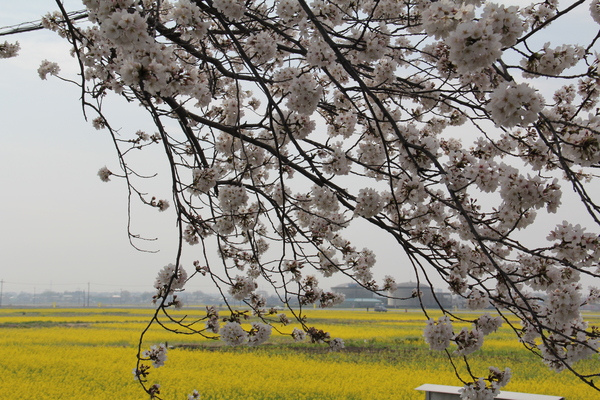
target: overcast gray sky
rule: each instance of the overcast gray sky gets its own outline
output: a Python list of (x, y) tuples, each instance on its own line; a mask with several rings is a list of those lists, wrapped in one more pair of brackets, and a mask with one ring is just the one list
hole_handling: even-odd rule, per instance
[[(134, 207), (133, 231), (147, 237), (158, 237), (156, 242), (148, 243), (147, 248), (159, 253), (141, 253), (129, 245), (126, 232), (127, 213), (126, 188), (118, 179), (104, 184), (96, 175), (99, 168), (105, 165), (117, 172), (118, 166), (112, 142), (106, 132), (96, 130), (84, 120), (79, 101), (80, 93), (75, 86), (51, 77), (46, 82), (39, 79), (36, 69), (44, 58), (59, 63), (66, 76), (77, 74), (77, 63), (70, 57), (68, 44), (52, 32), (38, 31), (0, 40), (20, 40), (20, 57), (0, 61), (0, 259), (0, 279), (4, 280), (4, 291), (74, 290), (86, 288), (89, 281), (92, 291), (150, 290), (158, 269), (175, 260), (176, 242), (173, 212), (159, 213), (141, 206)], [(355, 243), (360, 248), (370, 245), (378, 253), (379, 278), (392, 273), (399, 282), (414, 279), (408, 268), (398, 269), (398, 249), (391, 240), (376, 236), (376, 231), (360, 236), (365, 243)], [(38, 19), (46, 12), (57, 8), (53, 0), (30, 0), (23, 2), (0, 0), (0, 27)], [(126, 113), (121, 111), (124, 102), (118, 99), (108, 105), (113, 124), (130, 133), (139, 129), (155, 132), (147, 116), (134, 106), (129, 106)], [(211, 285), (205, 280), (195, 280), (188, 288), (210, 291)], [(152, 193), (159, 198), (171, 198), (166, 184)], [(68, 0), (64, 4), (69, 11), (83, 8), (80, 1)], [(155, 153), (156, 158), (148, 158), (149, 164), (160, 163), (159, 153)]]
[[(174, 260), (173, 213), (146, 212), (145, 207), (136, 207), (134, 213), (134, 232), (150, 237), (159, 237), (159, 241), (148, 244), (148, 248), (161, 251), (156, 254), (141, 253), (130, 246), (126, 234), (126, 188), (118, 179), (104, 184), (96, 175), (99, 168), (105, 165), (118, 171), (113, 145), (106, 132), (97, 131), (84, 120), (79, 101), (80, 93), (74, 85), (52, 78), (42, 82), (36, 71), (42, 59), (58, 62), (65, 73), (76, 72), (77, 64), (69, 55), (69, 45), (52, 32), (38, 31), (2, 39), (18, 39), (21, 45), (20, 57), (0, 61), (0, 189), (0, 279), (4, 279), (4, 291), (78, 290), (91, 282), (92, 290), (151, 290), (157, 270)], [(0, 0), (0, 27), (38, 19), (46, 12), (57, 9), (54, 1), (31, 0), (20, 2)], [(130, 106), (128, 113), (120, 115), (117, 124), (124, 129), (151, 129), (144, 114)], [(66, 7), (73, 10), (82, 9), (81, 1), (66, 1)], [(162, 198), (169, 198), (169, 193), (157, 193)]]

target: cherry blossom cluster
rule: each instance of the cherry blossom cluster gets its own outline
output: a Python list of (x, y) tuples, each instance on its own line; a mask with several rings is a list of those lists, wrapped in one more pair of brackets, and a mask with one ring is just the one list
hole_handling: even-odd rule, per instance
[(243, 329), (239, 323), (233, 322), (227, 322), (220, 330), (220, 338), (227, 344), (231, 346), (236, 346), (240, 345), (244, 343), (248, 340), (248, 333)]
[(525, 83), (517, 84), (506, 83), (496, 89), (490, 97), (490, 101), (487, 106), (492, 116), (492, 118), (499, 126), (512, 127), (519, 125), (525, 126), (536, 121), (538, 117), (538, 113), (543, 109), (544, 103), (544, 99), (532, 88)]
[(422, 21), (424, 25), (424, 30), (429, 36), (433, 36), (437, 39), (442, 39), (447, 37), (457, 29), (458, 24), (464, 21), (471, 21), (474, 17), (474, 7), (469, 4), (445, 0), (442, 0), (424, 10), (422, 14)]
[(431, 350), (445, 350), (449, 346), (453, 333), (452, 323), (448, 316), (442, 316), (436, 321), (431, 319), (427, 321), (427, 325), (424, 331), (425, 340), (430, 346)]
[(296, 328), (295, 327), (291, 334), (295, 342), (301, 342), (305, 340), (306, 336), (306, 332), (303, 330)]
[(234, 211), (238, 210), (241, 206), (245, 205), (248, 200), (248, 196), (246, 191), (243, 186), (236, 186), (228, 185), (220, 188), (219, 195), (220, 206), (227, 211)]
[(271, 326), (263, 323), (253, 323), (250, 331), (248, 332), (243, 329), (239, 323), (235, 322), (228, 322), (220, 329), (220, 337), (227, 345), (234, 346), (245, 344), (249, 346), (256, 346), (261, 344), (268, 340), (271, 334)]
[(215, 307), (213, 306), (209, 306), (211, 307), (207, 307), (207, 314), (206, 323), (205, 325), (206, 329), (216, 334), (218, 334), (220, 329), (220, 325), (219, 314)]
[(187, 400), (199, 400), (201, 397), (200, 393), (196, 390), (195, 390), (190, 394), (188, 395)]
[(262, 344), (268, 340), (271, 334), (272, 329), (270, 325), (262, 323), (252, 323), (252, 328), (249, 333), (248, 342), (248, 346), (256, 346)]
[(40, 77), (42, 80), (46, 80), (48, 74), (56, 76), (60, 73), (60, 68), (58, 64), (53, 62), (49, 62), (48, 60), (44, 60), (38, 69), (38, 73)]
[(501, 371), (495, 367), (489, 367), (489, 376), (486, 378), (481, 377), (473, 383), (465, 386), (464, 388), (460, 389), (461, 399), (466, 400), (493, 400), (500, 392), (501, 388), (507, 385), (512, 375), (511, 369), (507, 368), (503, 371)]
[(169, 304), (180, 308), (183, 304), (174, 293), (182, 290), (188, 278), (187, 272), (183, 268), (182, 266), (176, 266), (173, 264), (169, 264), (163, 268), (157, 275), (154, 285), (155, 290), (156, 288), (156, 293), (153, 297), (152, 301), (155, 303), (162, 299), (166, 300), (168, 296), (172, 295), (172, 300)]
[(6, 41), (4, 43), (0, 43), (0, 58), (10, 58), (15, 57), (17, 56), (20, 49), (20, 45), (19, 42), (14, 43), (10, 43)]
[(110, 181), (110, 177), (112, 174), (112, 172), (105, 166), (99, 169), (97, 175), (99, 176), (100, 180), (104, 182), (108, 182)]
[(554, 49), (550, 48), (550, 42), (546, 42), (540, 51), (533, 54), (526, 60), (521, 61), (521, 65), (526, 68), (525, 76), (533, 77), (543, 75), (558, 75), (567, 69), (575, 65), (585, 54), (585, 48), (578, 46), (564, 44)]
[(473, 289), (469, 295), (466, 303), (468, 308), (474, 310), (486, 309), (489, 305), (489, 298), (487, 294), (477, 289)]
[(167, 349), (166, 345), (162, 343), (158, 345), (153, 345), (150, 349), (143, 352), (142, 356), (147, 359), (148, 359), (152, 362), (152, 366), (156, 368), (163, 366), (165, 364), (167, 357)]
[(492, 316), (488, 313), (485, 313), (478, 318), (475, 322), (476, 328), (485, 335), (487, 335), (494, 332), (502, 326), (503, 322), (502, 318), (499, 316)]
[(235, 283), (231, 286), (229, 290), (234, 299), (239, 300), (243, 300), (249, 298), (258, 287), (258, 286), (250, 277), (237, 275), (235, 279)]
[(430, 345), (431, 350), (445, 351), (450, 345), (453, 342), (457, 347), (454, 353), (462, 356), (466, 356), (480, 349), (483, 345), (485, 336), (496, 331), (502, 324), (502, 318), (498, 316), (494, 317), (487, 313), (473, 321), (473, 325), (471, 329), (466, 327), (462, 328), (460, 332), (455, 333), (451, 319), (447, 316), (442, 316), (436, 321), (432, 319), (428, 319), (424, 334), (425, 341)]
[(244, 11), (244, 6), (243, 2), (234, 0), (217, 0), (213, 2), (214, 7), (219, 11), (223, 13), (223, 15), (232, 20), (238, 20), (242, 18)]

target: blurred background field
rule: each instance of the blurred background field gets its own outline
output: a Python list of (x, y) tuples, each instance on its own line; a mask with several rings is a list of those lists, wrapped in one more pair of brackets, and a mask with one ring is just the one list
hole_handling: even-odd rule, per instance
[[(384, 400), (425, 399), (424, 393), (413, 389), (425, 383), (461, 386), (444, 353), (430, 351), (422, 336), (426, 318), (418, 311), (391, 310), (385, 313), (350, 310), (306, 310), (310, 325), (329, 332), (332, 338), (341, 337), (347, 346), (342, 352), (330, 353), (326, 344), (295, 343), (287, 336), (274, 334), (269, 342), (258, 347), (225, 347), (218, 341), (169, 333), (157, 326), (152, 327), (145, 338), (142, 350), (158, 343), (168, 343), (169, 349), (165, 366), (151, 371), (148, 382), (161, 384), (161, 396), (166, 399), (184, 399), (196, 388), (205, 400), (294, 399), (373, 399)], [(0, 312), (0, 372), (0, 399), (147, 399), (132, 374), (139, 337), (154, 311), (150, 309), (86, 308), (78, 309), (24, 309), (2, 308)], [(600, 397), (598, 393), (566, 372), (556, 373), (546, 368), (538, 358), (521, 347), (508, 326), (489, 336), (483, 349), (472, 356), (473, 373), (477, 375), (485, 374), (488, 366), (513, 369), (513, 379), (505, 389), (511, 391), (564, 396), (568, 400), (588, 400)], [(204, 308), (195, 308), (177, 312), (181, 316), (202, 317)], [(600, 325), (600, 315), (590, 317)], [(280, 330), (291, 332), (293, 324)], [(587, 363), (598, 363), (597, 357)]]

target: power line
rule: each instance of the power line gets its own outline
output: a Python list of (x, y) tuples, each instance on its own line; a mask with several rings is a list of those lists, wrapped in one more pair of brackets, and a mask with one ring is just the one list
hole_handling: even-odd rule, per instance
[[(37, 20), (29, 22), (25, 22), (10, 26), (0, 27), (0, 36), (4, 36), (45, 29), (42, 23), (42, 19)], [(68, 12), (67, 14), (70, 20), (78, 20), (87, 18), (88, 14), (87, 10), (81, 10), (77, 11)], [(58, 19), (57, 21), (58, 23), (65, 22), (65, 19)]]

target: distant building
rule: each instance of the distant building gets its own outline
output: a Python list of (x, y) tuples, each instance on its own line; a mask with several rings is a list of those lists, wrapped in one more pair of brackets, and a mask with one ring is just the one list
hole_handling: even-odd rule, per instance
[[(418, 286), (416, 282), (408, 282), (399, 284), (398, 287), (387, 301), (387, 306), (393, 308), (420, 308), (422, 306), (426, 308), (437, 308), (441, 307), (448, 308), (452, 308), (452, 296), (449, 292), (435, 291), (430, 287), (431, 286), (420, 284)], [(414, 295), (418, 293), (420, 295)]]
[(346, 299), (357, 298), (373, 298), (373, 292), (363, 287), (357, 283), (352, 282), (350, 283), (342, 284), (331, 288), (332, 292), (344, 294)]
[(386, 305), (387, 299), (376, 294), (354, 282), (344, 284), (332, 287), (331, 291), (335, 293), (340, 293), (345, 295), (345, 301), (338, 307), (347, 308), (373, 308), (378, 305)]
[(450, 293), (438, 291), (434, 292), (430, 286), (422, 284), (418, 285), (420, 296), (413, 297), (413, 293), (417, 293), (417, 283), (411, 282), (398, 284), (397, 290), (389, 297), (385, 297), (372, 292), (355, 282), (352, 282), (332, 287), (331, 291), (337, 293), (345, 294), (345, 301), (339, 306), (346, 308), (371, 308), (380, 305), (384, 305), (389, 308), (420, 308), (422, 303), (425, 308), (438, 308), (440, 304), (443, 308), (452, 308), (452, 297)]

